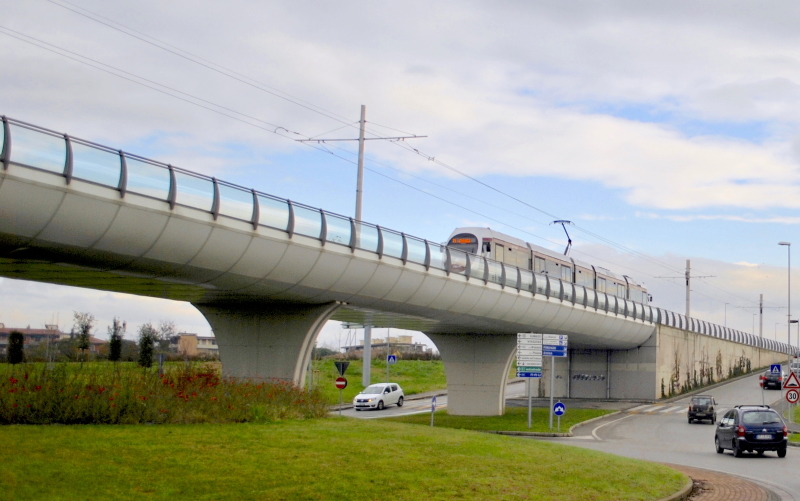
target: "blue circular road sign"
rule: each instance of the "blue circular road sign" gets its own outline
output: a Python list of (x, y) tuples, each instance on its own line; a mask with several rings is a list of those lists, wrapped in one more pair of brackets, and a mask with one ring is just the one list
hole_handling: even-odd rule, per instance
[(566, 405), (560, 402), (557, 402), (553, 407), (553, 411), (556, 416), (560, 416), (564, 414), (566, 410)]

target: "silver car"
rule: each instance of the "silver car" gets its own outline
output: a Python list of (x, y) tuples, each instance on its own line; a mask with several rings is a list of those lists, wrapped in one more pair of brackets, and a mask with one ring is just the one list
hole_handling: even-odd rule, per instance
[(369, 386), (356, 396), (353, 401), (354, 408), (358, 411), (366, 409), (374, 409), (383, 410), (386, 406), (395, 404), (399, 407), (403, 406), (404, 398), (404, 392), (397, 383), (377, 383)]

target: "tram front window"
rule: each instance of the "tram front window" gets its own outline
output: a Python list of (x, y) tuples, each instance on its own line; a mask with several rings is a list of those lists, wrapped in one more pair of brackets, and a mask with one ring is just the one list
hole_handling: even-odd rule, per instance
[(473, 234), (465, 234), (461, 233), (452, 237), (448, 243), (448, 247), (460, 250), (472, 254), (478, 254), (478, 240)]

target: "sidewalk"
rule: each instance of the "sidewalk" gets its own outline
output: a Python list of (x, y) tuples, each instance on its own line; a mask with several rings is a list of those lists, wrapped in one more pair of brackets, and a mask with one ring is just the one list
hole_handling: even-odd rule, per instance
[(669, 467), (682, 472), (692, 478), (694, 486), (689, 496), (682, 498), (691, 501), (780, 501), (781, 497), (776, 493), (748, 480), (735, 476), (692, 467), (664, 463)]

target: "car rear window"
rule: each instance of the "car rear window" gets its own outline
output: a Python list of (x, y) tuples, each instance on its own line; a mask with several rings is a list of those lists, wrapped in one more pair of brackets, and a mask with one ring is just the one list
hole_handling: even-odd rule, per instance
[(711, 405), (711, 399), (709, 398), (696, 398), (692, 400), (695, 405), (707, 405), (705, 406)]
[(773, 424), (780, 423), (781, 420), (777, 413), (770, 411), (751, 411), (743, 413), (742, 420), (743, 424)]

